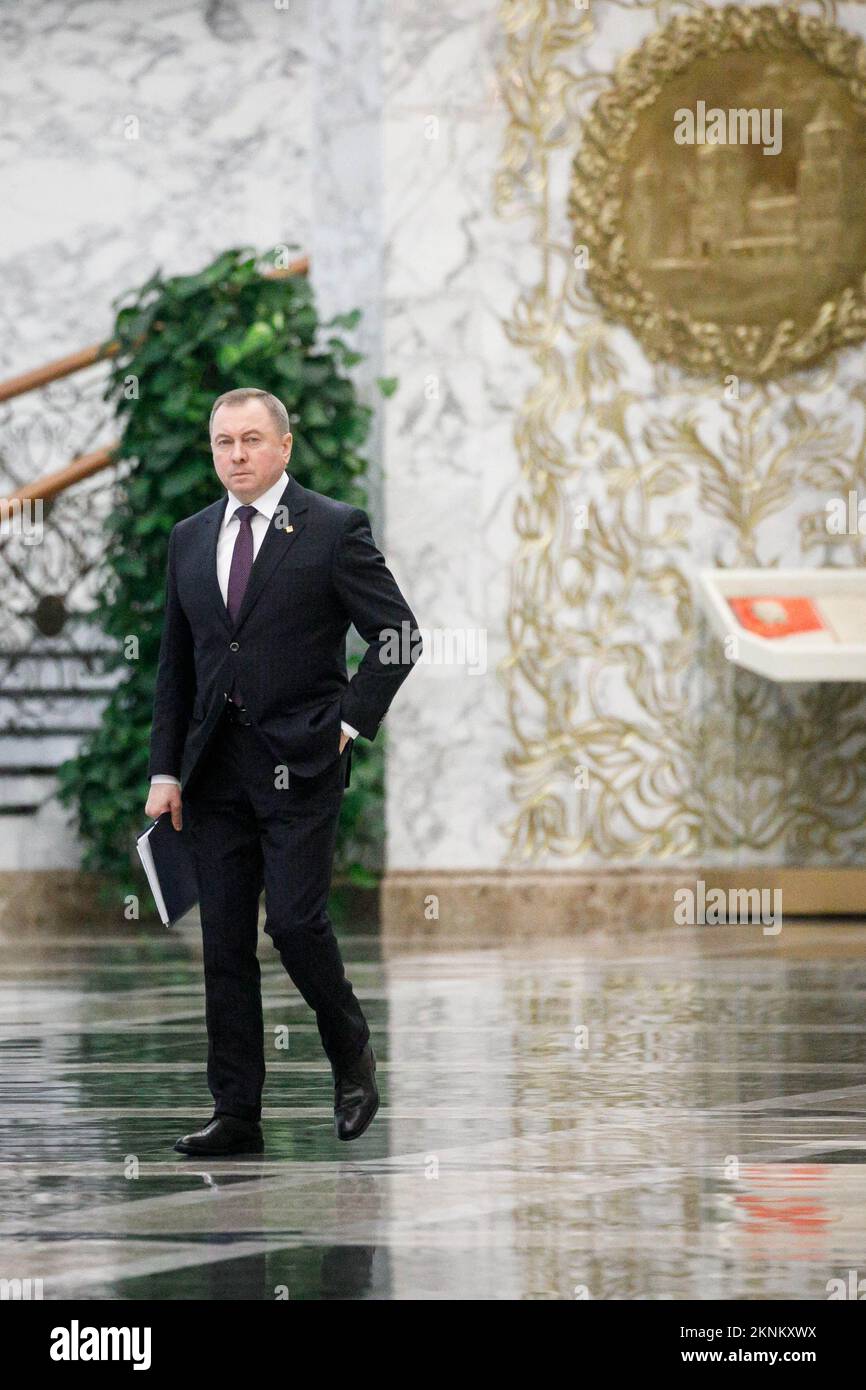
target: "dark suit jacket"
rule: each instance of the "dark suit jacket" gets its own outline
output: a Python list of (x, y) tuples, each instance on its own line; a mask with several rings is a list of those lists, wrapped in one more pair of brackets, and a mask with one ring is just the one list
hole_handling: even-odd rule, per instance
[[(235, 673), (246, 706), (277, 763), (304, 777), (318, 773), (338, 755), (341, 719), (372, 740), (395, 695), (422, 649), (415, 619), (374, 542), (366, 512), (305, 488), (291, 477), (254, 561), (237, 622), (233, 624), (221, 595), (216, 566), (217, 541), (228, 497), (175, 524), (169, 538), (164, 621), (156, 682), (148, 773), (178, 776), (183, 789), (188, 784), (224, 704), (224, 695)], [(352, 622), (368, 646), (356, 674), (348, 680), (345, 651), (347, 630)]]

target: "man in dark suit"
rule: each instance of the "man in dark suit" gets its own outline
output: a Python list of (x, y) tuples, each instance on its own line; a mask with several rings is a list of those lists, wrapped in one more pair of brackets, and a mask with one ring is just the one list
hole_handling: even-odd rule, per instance
[[(180, 1152), (202, 1156), (263, 1150), (260, 1116), (265, 1070), (257, 927), (259, 895), (265, 889), (266, 929), (296, 987), (313, 1010), (335, 1083), (335, 1133), (345, 1141), (361, 1136), (374, 1118), (379, 1101), (369, 1029), (344, 967), (326, 908), (340, 807), (349, 777), (353, 737), (375, 738), (383, 717), (422, 648), (415, 620), (373, 539), (366, 512), (304, 488), (286, 472), (293, 442), (287, 413), (281, 401), (262, 391), (244, 388), (226, 393), (214, 403), (210, 425), (214, 466), (227, 494), (174, 526), (169, 539), (164, 620), (154, 701), (146, 813), (151, 819), (170, 811), (174, 828), (187, 834), (196, 863), (203, 942), (208, 1042), (207, 1076), (215, 1111), (208, 1124), (174, 1144)], [(344, 643), (351, 623), (368, 645), (356, 674), (348, 681)]]

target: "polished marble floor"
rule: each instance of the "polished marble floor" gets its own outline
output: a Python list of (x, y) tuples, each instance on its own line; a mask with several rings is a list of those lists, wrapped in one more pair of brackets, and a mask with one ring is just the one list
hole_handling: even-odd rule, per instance
[(788, 925), (773, 939), (750, 927), (712, 927), (546, 939), (460, 941), (438, 933), (425, 940), (340, 928), (347, 969), (367, 1012), (377, 1053), (382, 1109), (367, 1136), (342, 1146), (333, 1135), (331, 1078), (310, 1013), (287, 979), (267, 937), (261, 944), (269, 1068), (264, 1115), (266, 1154), (203, 1164), (173, 1153), (174, 1137), (209, 1116), (198, 930), (192, 916), (172, 932), (126, 923), (122, 932), (82, 929), (0, 937), (0, 1279), (41, 1279), (45, 1299), (827, 1299), (828, 1279), (866, 1279), (866, 925)]

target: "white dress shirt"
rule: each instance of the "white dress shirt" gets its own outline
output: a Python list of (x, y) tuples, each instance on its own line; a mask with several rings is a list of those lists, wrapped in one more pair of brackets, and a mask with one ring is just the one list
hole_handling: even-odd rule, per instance
[[(228, 498), (217, 542), (217, 576), (224, 603), (227, 599), (232, 555), (239, 528), (236, 512), (244, 503), (227, 489)], [(274, 514), (289, 481), (289, 474), (284, 470), (275, 483), (252, 503), (257, 513), (250, 521), (253, 539), (253, 562), (256, 557)], [(180, 786), (180, 780), (170, 775), (153, 774), (150, 783), (168, 783)], [(350, 738), (358, 737), (358, 731), (342, 720), (341, 728)]]

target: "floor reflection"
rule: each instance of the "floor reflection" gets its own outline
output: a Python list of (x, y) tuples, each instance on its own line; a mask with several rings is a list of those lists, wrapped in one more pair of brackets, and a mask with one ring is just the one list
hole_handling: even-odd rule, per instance
[(371, 1131), (353, 1147), (333, 1137), (331, 1078), (312, 1018), (262, 940), (266, 1037), (272, 1041), (265, 1104), (266, 1154), (204, 1165), (173, 1154), (174, 1137), (208, 1115), (200, 958), (194, 922), (167, 934), (144, 928), (121, 937), (85, 931), (0, 942), (0, 1279), (42, 1278), (46, 1298), (313, 1300), (318, 1299), (827, 1298), (831, 1283), (866, 1277), (866, 1016), (866, 927), (787, 924), (776, 939), (739, 927), (516, 942), (388, 939), (386, 951), (374, 931), (342, 935), (347, 967), (372, 1026), (383, 1104)]

